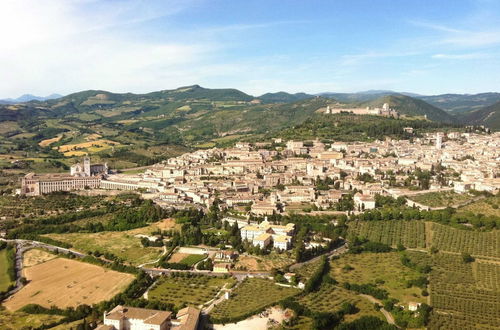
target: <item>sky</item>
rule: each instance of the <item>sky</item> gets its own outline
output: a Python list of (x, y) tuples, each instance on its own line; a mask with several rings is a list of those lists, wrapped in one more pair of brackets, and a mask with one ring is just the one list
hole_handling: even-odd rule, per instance
[(423, 94), (500, 92), (500, 0), (189, 0), (0, 0), (0, 98), (15, 97), (27, 93), (43, 96), (54, 93), (65, 94), (90, 89), (142, 93), (196, 84), (209, 88), (236, 88), (253, 95), (279, 91), (317, 93), (324, 92), (350, 92), (380, 89)]

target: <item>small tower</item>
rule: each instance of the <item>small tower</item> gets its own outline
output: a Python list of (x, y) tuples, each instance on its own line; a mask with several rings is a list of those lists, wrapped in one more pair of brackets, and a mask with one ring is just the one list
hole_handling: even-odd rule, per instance
[(442, 135), (438, 133), (437, 132), (436, 139), (436, 146), (435, 144), (436, 149), (441, 149), (442, 147)]
[(90, 158), (88, 157), (84, 157), (83, 164), (83, 168), (85, 176), (90, 176), (91, 174), (91, 172), (90, 167), (91, 169), (90, 162)]

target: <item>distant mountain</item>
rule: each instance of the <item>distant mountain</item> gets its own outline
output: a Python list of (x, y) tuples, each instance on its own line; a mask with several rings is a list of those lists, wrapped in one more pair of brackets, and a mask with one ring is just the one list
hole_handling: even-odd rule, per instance
[(460, 114), (458, 118), (465, 124), (476, 125), (484, 125), (494, 130), (500, 130), (500, 101), (494, 104), (481, 109), (468, 112)]
[(262, 95), (258, 97), (263, 103), (287, 103), (294, 102), (298, 101), (315, 97), (314, 95), (303, 93), (298, 93), (292, 94), (285, 92), (279, 92), (275, 93), (267, 93)]
[(400, 113), (410, 116), (427, 116), (427, 119), (437, 121), (449, 123), (456, 122), (455, 118), (443, 110), (425, 102), (425, 101), (408, 96), (399, 94), (400, 95), (393, 95), (383, 96), (374, 100), (362, 103), (361, 106), (380, 107), (385, 103), (389, 103), (390, 107), (396, 110)]
[[(251, 102), (256, 98), (236, 89), (210, 89), (195, 85), (169, 90), (164, 90), (144, 94), (116, 93), (100, 90), (86, 90), (55, 99), (14, 104), (0, 105), (0, 122), (7, 122), (1, 139), (15, 150), (25, 151), (27, 141), (34, 146), (45, 140), (59, 138), (49, 147), (34, 147), (47, 152), (63, 145), (81, 144), (83, 140), (102, 140), (103, 148), (83, 147), (76, 150), (95, 156), (122, 162), (128, 166), (150, 164), (166, 157), (160, 150), (166, 146), (177, 146), (183, 149), (197, 147), (227, 146), (238, 140), (268, 138), (284, 131), (288, 137), (297, 128), (296, 136), (307, 136), (309, 126), (321, 136), (327, 138), (382, 138), (387, 132), (400, 131), (398, 127), (409, 122), (416, 123), (415, 118), (403, 120), (371, 116), (327, 116), (317, 111), (332, 103), (332, 99), (308, 94), (270, 93), (261, 96), (261, 104)], [(451, 122), (453, 118), (449, 114), (422, 101), (402, 95), (380, 97), (371, 101), (373, 106), (380, 106), (386, 102), (401, 112), (410, 115), (423, 117), (426, 113), (431, 120)], [(350, 102), (346, 106), (366, 106), (368, 102)], [(346, 124), (340, 129), (330, 132), (339, 120)], [(422, 127), (442, 124), (426, 120)], [(68, 157), (74, 157), (74, 152), (62, 152)], [(105, 141), (113, 141), (112, 145)]]
[(333, 98), (341, 102), (347, 103), (356, 102), (366, 102), (371, 101), (384, 96), (394, 95), (396, 94), (400, 95), (404, 95), (412, 97), (419, 97), (419, 94), (404, 92), (397, 92), (389, 90), (367, 90), (369, 91), (364, 91), (352, 93), (341, 93), (329, 92), (317, 94), (324, 97)]
[(491, 93), (469, 94), (447, 94), (428, 96), (415, 96), (418, 98), (428, 103), (454, 114), (476, 110), (492, 105), (495, 103), (500, 101), (500, 93), (489, 92)]
[(30, 94), (25, 94), (15, 99), (9, 98), (0, 100), (1, 103), (8, 104), (22, 103), (26, 102), (35, 101), (44, 101), (52, 99), (56, 99), (62, 97), (62, 95), (58, 94), (52, 94), (48, 96), (44, 97), (37, 96)]

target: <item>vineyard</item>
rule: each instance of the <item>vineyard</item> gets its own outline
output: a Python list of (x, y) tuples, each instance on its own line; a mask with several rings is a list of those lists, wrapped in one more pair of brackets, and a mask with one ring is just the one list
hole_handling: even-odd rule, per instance
[(348, 232), (350, 236), (358, 236), (366, 238), (371, 241), (383, 243), (394, 247), (401, 244), (409, 248), (425, 248), (425, 222), (414, 220), (412, 221), (396, 220), (391, 221), (357, 221), (349, 222), (349, 227)]
[(185, 304), (199, 306), (213, 299), (219, 291), (225, 285), (232, 285), (234, 282), (233, 278), (227, 278), (212, 277), (203, 275), (191, 276), (184, 276), (183, 272), (178, 275), (174, 273), (177, 276), (164, 276), (159, 278), (148, 293), (148, 300), (157, 301), (173, 304), (176, 308), (180, 308)]
[(486, 262), (479, 260), (473, 264), (473, 271), (476, 275), (478, 288), (486, 290), (492, 290), (500, 292), (500, 264), (495, 264)]
[(391, 252), (389, 253), (376, 253), (346, 254), (331, 263), (331, 270), (330, 275), (336, 280), (341, 283), (349, 282), (354, 283), (377, 283), (378, 287), (388, 291), (389, 295), (405, 304), (412, 301), (417, 302), (426, 302), (426, 298), (421, 296), (421, 289), (415, 286), (407, 286), (408, 282), (417, 279), (423, 275), (415, 270), (403, 265), (400, 259), (401, 255), (397, 252)]
[(479, 328), (500, 328), (500, 294), (498, 278), (499, 266), (496, 264), (484, 262), (464, 263), (460, 255), (440, 253), (434, 257), (433, 269), (430, 276), (431, 288), (431, 303), (435, 310), (431, 319), (430, 329), (439, 328), (454, 329)]
[(230, 299), (224, 301), (216, 306), (210, 315), (211, 318), (214, 323), (226, 323), (238, 321), (255, 314), (285, 298), (293, 296), (300, 292), (298, 289), (279, 286), (272, 281), (266, 279), (250, 278), (243, 281), (232, 293)]
[(432, 239), (431, 246), (438, 248), (439, 250), (457, 253), (465, 252), (477, 257), (500, 259), (500, 230), (496, 230), (489, 232), (484, 232), (469, 230), (463, 230), (435, 223), (432, 223)]
[(354, 304), (360, 311), (353, 316), (357, 318), (362, 316), (369, 315), (377, 316), (383, 318), (380, 312), (378, 312), (374, 309), (373, 304), (361, 296), (355, 293), (338, 286), (328, 285), (323, 285), (319, 291), (308, 294), (300, 298), (299, 302), (315, 312), (331, 312), (339, 309), (344, 302), (348, 302)]

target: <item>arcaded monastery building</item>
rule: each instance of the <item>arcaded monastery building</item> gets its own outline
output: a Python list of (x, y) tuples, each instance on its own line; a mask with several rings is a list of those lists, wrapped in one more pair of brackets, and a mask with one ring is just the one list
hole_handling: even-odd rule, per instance
[(58, 191), (67, 191), (99, 188), (101, 184), (101, 180), (108, 174), (108, 168), (107, 164), (90, 164), (90, 157), (84, 157), (83, 162), (71, 166), (69, 174), (43, 174), (39, 175), (34, 173), (29, 173), (22, 179), (21, 188), (21, 194), (28, 196), (36, 196)]

